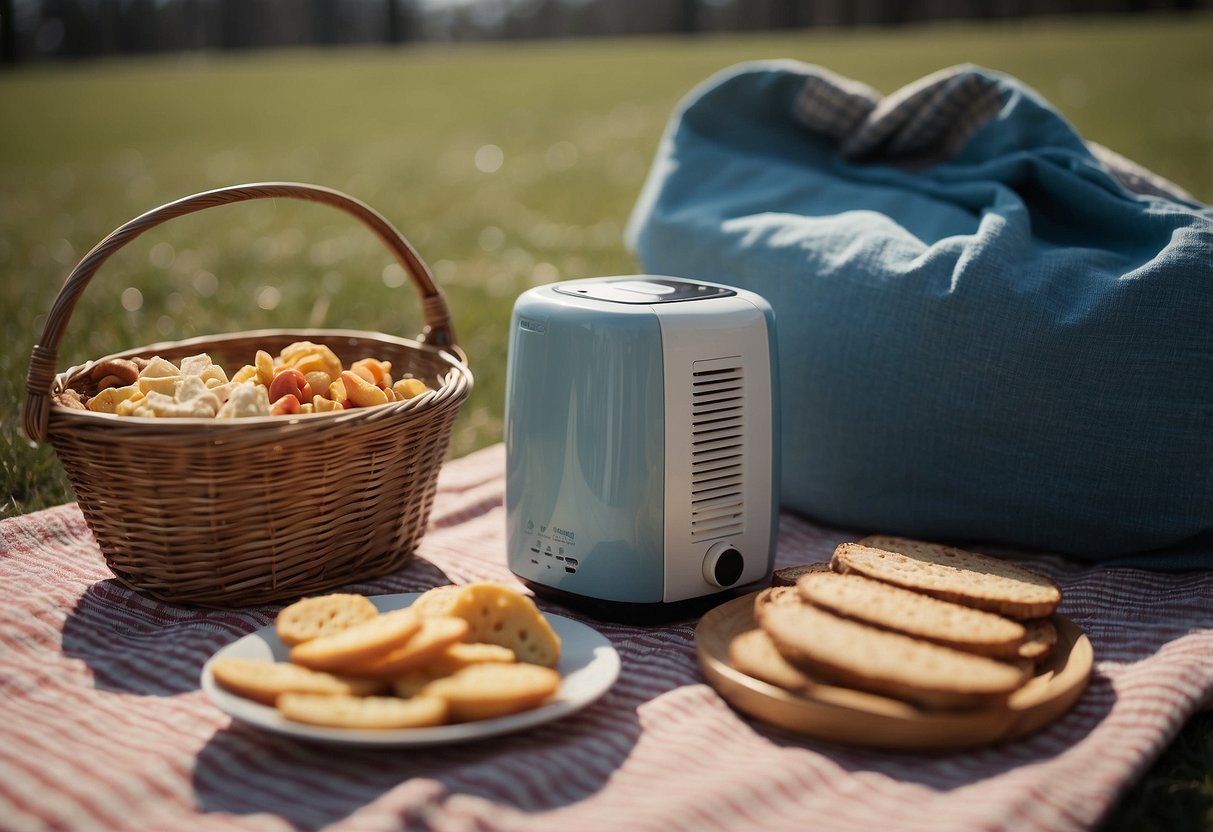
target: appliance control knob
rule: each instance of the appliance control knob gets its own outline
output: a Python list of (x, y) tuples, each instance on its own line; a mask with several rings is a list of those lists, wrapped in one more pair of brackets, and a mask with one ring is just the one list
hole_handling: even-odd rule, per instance
[(727, 542), (718, 542), (709, 548), (703, 564), (703, 574), (708, 583), (720, 587), (729, 587), (737, 583), (740, 579), (745, 565), (743, 556), (733, 545)]

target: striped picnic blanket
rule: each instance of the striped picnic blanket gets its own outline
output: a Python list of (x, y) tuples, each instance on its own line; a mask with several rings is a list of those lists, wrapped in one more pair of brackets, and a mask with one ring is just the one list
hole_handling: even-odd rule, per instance
[[(827, 745), (759, 724), (732, 711), (701, 677), (695, 660), (694, 621), (646, 628), (589, 622), (610, 639), (623, 658), (623, 674), (604, 698), (570, 717), (524, 732), (470, 744), (425, 749), (375, 750), (314, 745), (233, 723), (199, 691), (199, 670), (213, 651), (271, 622), (277, 606), (220, 612), (166, 605), (131, 592), (112, 580), (75, 504), (0, 521), (0, 829), (99, 829), (284, 830), (290, 829), (655, 830), (1085, 829), (1093, 825), (1171, 740), (1190, 715), (1213, 699), (1213, 573), (1165, 574), (1081, 566), (1056, 557), (1034, 557), (1029, 565), (1057, 580), (1066, 594), (1061, 611), (1086, 630), (1095, 648), (1096, 664), (1090, 687), (1071, 712), (1033, 736), (1000, 746), (949, 754), (888, 753)], [(421, 590), (444, 582), (512, 581), (504, 557), (503, 450), (499, 444), (445, 466), (429, 530), (414, 561), (399, 574), (351, 588), (371, 595)], [(836, 544), (855, 534), (783, 516), (777, 565), (826, 560)], [(543, 602), (544, 609), (578, 619), (578, 614)]]

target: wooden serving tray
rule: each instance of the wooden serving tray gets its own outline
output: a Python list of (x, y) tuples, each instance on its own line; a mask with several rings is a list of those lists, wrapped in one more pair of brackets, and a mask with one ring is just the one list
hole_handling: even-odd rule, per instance
[(816, 739), (868, 747), (905, 750), (950, 750), (988, 745), (1014, 739), (1035, 731), (1065, 713), (1086, 689), (1093, 663), (1093, 647), (1077, 625), (1061, 615), (1052, 616), (1059, 636), (1052, 656), (1037, 668), (1036, 675), (999, 707), (964, 711), (929, 711), (902, 701), (851, 689), (822, 684), (805, 694), (794, 694), (741, 673), (728, 664), (728, 645), (733, 637), (756, 626), (752, 614), (754, 593), (727, 602), (704, 615), (696, 629), (697, 656), (704, 677), (732, 707), (760, 720)]

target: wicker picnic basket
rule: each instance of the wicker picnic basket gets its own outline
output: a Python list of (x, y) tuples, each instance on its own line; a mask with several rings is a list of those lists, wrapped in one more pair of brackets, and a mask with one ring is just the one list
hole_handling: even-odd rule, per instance
[[(465, 357), (456, 345), (445, 299), (411, 245), (386, 219), (363, 203), (332, 189), (295, 183), (262, 183), (223, 188), (179, 199), (139, 216), (113, 231), (86, 255), (68, 277), (52, 307), (29, 367), (24, 427), (31, 440), (51, 442), (65, 469), (85, 518), (115, 576), (126, 585), (159, 599), (202, 606), (233, 607), (301, 597), (391, 572), (408, 562), (426, 529), (440, 468), (448, 449), (453, 422), (473, 383)], [(399, 261), (420, 293), (425, 329), (415, 341), (372, 332), (333, 330), (269, 330), (203, 337), (145, 346), (55, 373), (59, 342), (78, 298), (105, 259), (140, 234), (170, 219), (216, 206), (255, 199), (286, 197), (318, 202), (348, 212), (371, 229)], [(92, 395), (90, 368), (105, 359), (161, 356), (171, 361), (206, 351), (220, 365), (232, 369), (250, 363), (258, 348), (274, 355), (284, 346), (301, 339), (328, 345), (346, 365), (368, 356), (390, 361), (395, 378), (413, 374), (432, 389), (412, 400), (322, 414), (221, 419), (161, 419), (110, 415), (60, 406), (53, 397), (68, 388)]]

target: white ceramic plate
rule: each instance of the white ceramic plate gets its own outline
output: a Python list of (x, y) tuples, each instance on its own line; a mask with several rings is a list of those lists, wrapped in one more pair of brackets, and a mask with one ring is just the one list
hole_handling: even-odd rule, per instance
[[(272, 624), (218, 650), (204, 665), (201, 677), (201, 688), (217, 706), (236, 720), (267, 730), (301, 739), (352, 745), (394, 747), (421, 746), (465, 742), (512, 732), (560, 719), (592, 703), (610, 688), (618, 676), (621, 665), (619, 655), (601, 633), (574, 620), (547, 613), (547, 619), (561, 640), (561, 658), (556, 669), (561, 673), (562, 683), (554, 699), (537, 709), (491, 720), (424, 728), (381, 730), (342, 729), (308, 725), (287, 720), (275, 709), (227, 692), (216, 684), (211, 669), (212, 663), (221, 656), (259, 660), (286, 661), (290, 650), (278, 638)], [(404, 593), (370, 598), (382, 612), (409, 606), (421, 593)]]

